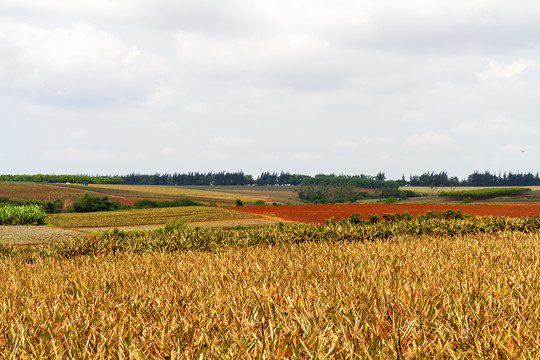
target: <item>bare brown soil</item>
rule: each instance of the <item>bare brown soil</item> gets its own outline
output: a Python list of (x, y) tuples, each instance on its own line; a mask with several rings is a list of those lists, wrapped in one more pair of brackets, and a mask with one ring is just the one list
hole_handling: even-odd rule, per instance
[(336, 221), (342, 218), (347, 218), (353, 213), (360, 213), (364, 219), (367, 219), (369, 214), (376, 214), (381, 217), (384, 213), (392, 213), (408, 211), (414, 217), (423, 214), (427, 211), (434, 210), (441, 212), (447, 210), (460, 210), (464, 213), (470, 214), (474, 216), (484, 216), (495, 215), (511, 217), (524, 217), (532, 215), (540, 215), (540, 204), (536, 203), (534, 204), (420, 204), (333, 204), (299, 205), (259, 206), (248, 206), (229, 208), (232, 210), (254, 214), (267, 215), (271, 214), (278, 218), (286, 220), (308, 223), (324, 223), (325, 220), (334, 217)]

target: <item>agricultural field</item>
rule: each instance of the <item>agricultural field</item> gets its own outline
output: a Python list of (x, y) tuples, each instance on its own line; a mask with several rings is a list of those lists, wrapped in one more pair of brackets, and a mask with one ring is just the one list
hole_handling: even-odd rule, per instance
[(288, 224), (252, 229), (180, 229), (169, 232), (105, 234), (101, 237), (32, 248), (0, 247), (0, 291), (3, 295), (3, 305), (0, 309), (1, 358), (233, 358), (309, 359), (314, 358), (403, 359), (444, 358), (479, 359), (492, 358), (531, 359), (540, 357), (540, 226), (538, 219), (474, 218), (462, 220), (395, 223), (357, 226), (349, 223), (336, 223), (320, 225)]
[[(449, 192), (483, 190), (487, 187), (479, 187), (461, 186), (459, 187), (400, 187), (400, 190), (411, 190), (423, 195), (423, 196), (416, 198), (411, 198), (407, 200), (407, 203), (439, 203), (443, 202), (447, 203), (458, 202), (462, 201), (458, 199), (454, 200), (447, 198), (443, 198), (439, 196), (440, 193)], [(481, 202), (507, 203), (540, 202), (540, 186), (523, 186), (523, 188), (528, 188), (532, 190), (525, 194), (517, 196), (503, 196), (491, 199), (481, 200)], [(494, 189), (499, 189), (496, 187), (488, 187)], [(498, 187), (502, 189), (506, 187)]]
[[(214, 203), (220, 206), (231, 206), (235, 204), (235, 200), (240, 199), (247, 206), (258, 200), (262, 200), (269, 204), (291, 205), (302, 204), (295, 191), (298, 187), (290, 186), (172, 186), (150, 185), (119, 185), (97, 184), (84, 185), (76, 184), (60, 184), (17, 182), (0, 182), (0, 198), (5, 197), (12, 199), (36, 200), (49, 201), (62, 198), (65, 207), (72, 205), (74, 197), (82, 197), (86, 192), (94, 196), (108, 196), (110, 201), (118, 201), (123, 204), (133, 205), (134, 202), (143, 199), (161, 200), (188, 199), (206, 204)], [(402, 187), (401, 190), (411, 190), (425, 196), (412, 198), (402, 201), (406, 203), (455, 203), (460, 201), (453, 201), (439, 197), (439, 193), (445, 191), (468, 190), (483, 189), (478, 187), (461, 187), (457, 188), (445, 187)], [(525, 195), (513, 197), (505, 197), (489, 200), (484, 200), (481, 202), (494, 202), (498, 203), (517, 202), (540, 202), (540, 187), (534, 187)], [(376, 198), (364, 202), (377, 202)]]
[(82, 213), (68, 213), (49, 215), (47, 221), (57, 227), (64, 228), (107, 228), (150, 225), (157, 226), (161, 226), (170, 221), (182, 221), (186, 223), (209, 222), (244, 219), (253, 219), (260, 218), (260, 215), (238, 212), (222, 208), (203, 206), (191, 206), (185, 207), (127, 210), (104, 212)]
[(104, 195), (114, 196), (124, 200), (120, 202), (131, 204), (135, 201), (146, 198), (150, 199), (165, 200), (184, 198), (205, 203), (209, 203), (213, 202), (225, 206), (234, 204), (236, 199), (238, 199), (249, 204), (258, 200), (262, 200), (269, 203), (275, 202), (281, 204), (297, 204), (301, 203), (294, 191), (294, 187), (276, 186), (176, 186), (154, 185), (110, 185), (92, 184), (85, 186), (72, 184), (68, 185), (60, 185), (70, 189), (85, 190)]
[(486, 216), (491, 215), (496, 216), (519, 217), (524, 217), (534, 215), (540, 215), (540, 203), (512, 204), (439, 204), (431, 203), (427, 204), (409, 203), (403, 203), (401, 204), (328, 204), (306, 205), (291, 205), (269, 206), (264, 207), (258, 206), (246, 206), (233, 208), (234, 210), (247, 213), (273, 216), (280, 219), (308, 223), (324, 223), (327, 219), (334, 217), (336, 221), (343, 218), (347, 218), (353, 213), (357, 213), (361, 214), (363, 219), (368, 219), (368, 215), (373, 214), (381, 217), (386, 213), (400, 213), (407, 211), (413, 217), (423, 214), (427, 211), (433, 210), (441, 212), (448, 210), (460, 210), (464, 213), (476, 216)]
[(72, 200), (74, 196), (82, 196), (86, 192), (82, 189), (67, 187), (56, 184), (25, 182), (0, 182), (0, 198), (5, 198), (21, 200), (33, 200), (35, 199), (43, 201), (51, 201), (59, 198), (63, 200)]
[(301, 203), (294, 191), (295, 187), (275, 186), (171, 186), (149, 185), (125, 185), (91, 184), (87, 185), (73, 184), (58, 184), (23, 182), (0, 182), (0, 198), (5, 197), (10, 199), (51, 201), (57, 199), (62, 199), (67, 206), (72, 204), (74, 197), (80, 197), (87, 193), (94, 196), (108, 196), (110, 201), (118, 201), (123, 204), (133, 205), (134, 202), (143, 199), (162, 200), (189, 199), (207, 204), (212, 203), (222, 206), (232, 206), (237, 198), (248, 204), (253, 203), (259, 199), (269, 203), (288, 204), (297, 204)]

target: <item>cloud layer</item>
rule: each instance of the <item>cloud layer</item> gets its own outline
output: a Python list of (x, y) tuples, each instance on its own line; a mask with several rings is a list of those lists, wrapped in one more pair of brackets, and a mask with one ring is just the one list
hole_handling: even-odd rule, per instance
[(4, 115), (0, 159), (5, 173), (67, 172), (76, 173), (172, 172), (238, 170), (257, 175), (260, 171), (323, 172), (375, 174), (383, 170), (390, 178), (412, 173), (444, 170), (461, 177), (475, 170), (538, 171), (538, 126), (540, 86), (540, 35), (538, 25), (540, 3), (526, 0), (518, 5), (505, 1), (460, 0), (445, 4), (421, 0), (365, 3), (351, 0), (323, 1), (191, 1), (173, 2), (165, 0), (110, 1), (10, 0), (0, 3), (0, 102)]

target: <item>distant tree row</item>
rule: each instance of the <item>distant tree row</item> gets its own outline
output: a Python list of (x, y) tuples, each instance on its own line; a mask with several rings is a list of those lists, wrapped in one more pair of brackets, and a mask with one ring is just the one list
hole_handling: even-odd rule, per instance
[(446, 172), (434, 173), (427, 172), (419, 176), (410, 176), (409, 181), (406, 181), (404, 176), (398, 181), (399, 185), (403, 186), (407, 185), (412, 186), (495, 186), (540, 186), (540, 177), (537, 172), (535, 176), (531, 173), (520, 173), (504, 172), (497, 175), (487, 172), (475, 172), (466, 178), (468, 179), (460, 180), (456, 177), (449, 177)]
[(0, 181), (18, 181), (35, 182), (58, 183), (75, 183), (98, 184), (121, 184), (124, 182), (121, 178), (113, 176), (101, 176), (79, 175), (67, 175), (37, 174), (35, 175), (0, 175)]
[(320, 174), (313, 176), (283, 172), (263, 172), (257, 179), (240, 171), (238, 172), (212, 172), (204, 173), (200, 172), (178, 173), (171, 174), (167, 173), (143, 174), (132, 173), (127, 175), (103, 176), (77, 175), (0, 175), (0, 181), (22, 181), (56, 183), (118, 184), (143, 185), (242, 185), (321, 186), (327, 185), (332, 186), (352, 185), (356, 187), (373, 189), (394, 188), (401, 186), (533, 186), (540, 186), (540, 174), (507, 172), (496, 174), (488, 172), (475, 172), (462, 181), (456, 177), (449, 177), (446, 172), (427, 172), (421, 175), (410, 175), (409, 180), (406, 180), (404, 174), (400, 180), (386, 180), (385, 174), (381, 172), (375, 176), (363, 175), (348, 175)]
[(123, 180), (124, 184), (135, 185), (250, 185), (254, 183), (254, 181), (251, 175), (246, 175), (242, 172), (236, 172), (232, 173), (226, 172), (208, 173), (191, 172), (182, 174), (176, 173), (172, 174), (166, 173), (162, 174), (158, 173), (154, 174), (139, 174), (133, 173), (118, 177)]
[(150, 175), (133, 173), (124, 176), (116, 175), (122, 180), (124, 184), (139, 185), (258, 185), (262, 186), (267, 185), (293, 186), (302, 185), (318, 185), (316, 186), (329, 185), (333, 186), (342, 185), (352, 185), (357, 187), (370, 188), (381, 188), (386, 187), (397, 188), (399, 185), (397, 181), (386, 181), (384, 173), (380, 173), (374, 177), (363, 175), (351, 176), (329, 174), (331, 175), (320, 174), (313, 177), (308, 175), (292, 174), (285, 172), (278, 173), (264, 172), (256, 179), (241, 172), (228, 173), (230, 172), (207, 173), (191, 172), (186, 174), (162, 174), (158, 173)]
[(348, 176), (350, 175), (339, 175), (339, 176), (332, 174), (328, 175), (322, 174), (316, 175), (313, 177), (307, 177), (303, 179), (301, 185), (316, 185), (320, 186), (324, 185), (337, 186), (351, 185), (357, 187), (371, 189), (394, 188), (398, 189), (399, 185), (398, 181), (386, 180), (385, 173), (380, 173), (376, 176), (360, 175)]

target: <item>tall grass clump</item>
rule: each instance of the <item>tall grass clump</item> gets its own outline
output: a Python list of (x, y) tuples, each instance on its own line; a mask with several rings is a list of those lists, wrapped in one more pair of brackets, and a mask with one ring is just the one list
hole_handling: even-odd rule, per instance
[(38, 205), (30, 205), (16, 206), (9, 205), (0, 207), (0, 225), (43, 225), (47, 216), (44, 208)]

